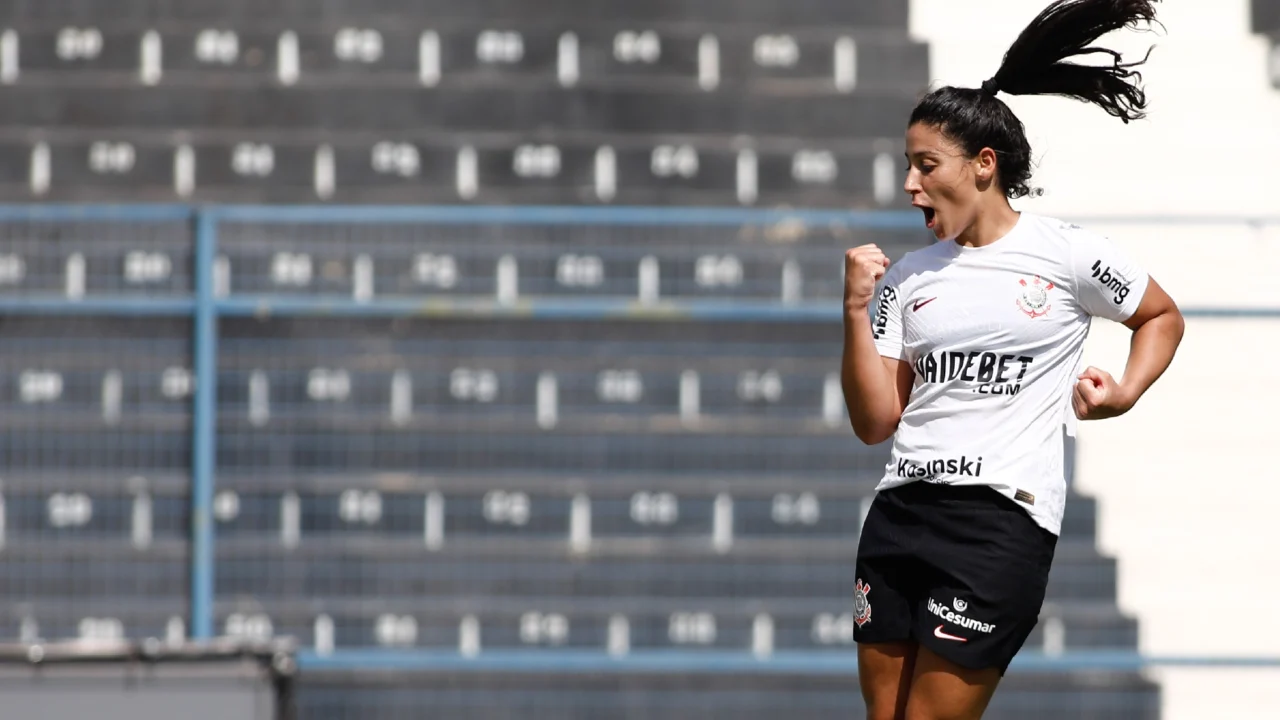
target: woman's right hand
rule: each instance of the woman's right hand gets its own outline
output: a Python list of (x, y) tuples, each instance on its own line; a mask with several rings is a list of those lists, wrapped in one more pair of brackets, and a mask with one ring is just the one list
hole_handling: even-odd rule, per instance
[(844, 304), (847, 311), (862, 311), (868, 308), (873, 299), (877, 283), (887, 270), (890, 264), (888, 257), (873, 243), (846, 250), (845, 260)]

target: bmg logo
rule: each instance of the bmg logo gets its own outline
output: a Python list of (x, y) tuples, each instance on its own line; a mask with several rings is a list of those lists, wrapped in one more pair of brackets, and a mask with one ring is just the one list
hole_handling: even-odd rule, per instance
[(1129, 283), (1125, 282), (1118, 274), (1113, 274), (1110, 267), (1103, 268), (1099, 259), (1092, 265), (1092, 277), (1098, 281), (1101, 285), (1115, 293), (1113, 301), (1116, 305), (1122, 305), (1129, 295), (1130, 290)]
[(888, 311), (891, 303), (896, 302), (897, 298), (896, 290), (892, 287), (887, 285), (882, 288), (877, 306), (873, 328), (873, 339), (878, 340), (883, 338), (886, 332), (888, 319)]

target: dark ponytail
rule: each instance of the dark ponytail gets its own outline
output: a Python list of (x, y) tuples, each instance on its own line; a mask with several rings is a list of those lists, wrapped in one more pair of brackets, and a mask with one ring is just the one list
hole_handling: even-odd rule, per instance
[[(1031, 152), (1022, 124), (1007, 105), (995, 97), (997, 91), (1015, 95), (1059, 95), (1094, 104), (1126, 123), (1145, 117), (1146, 98), (1138, 68), (1146, 59), (1124, 64), (1118, 51), (1089, 45), (1105, 33), (1155, 21), (1155, 0), (1058, 0), (1038, 15), (1023, 31), (1006, 52), (999, 70), (978, 89), (943, 87), (924, 97), (911, 114), (910, 124), (921, 122), (934, 126), (959, 144), (970, 157), (989, 146), (998, 156), (1000, 184), (1010, 199), (1030, 195)], [(1108, 55), (1112, 60), (1110, 65), (1081, 65), (1064, 60), (1091, 55)]]

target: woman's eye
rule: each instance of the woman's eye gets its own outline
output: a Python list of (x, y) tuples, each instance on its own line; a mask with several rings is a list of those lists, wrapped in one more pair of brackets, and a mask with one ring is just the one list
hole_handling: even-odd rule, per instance
[(922, 173), (929, 173), (936, 168), (936, 165), (928, 164), (922, 164), (920, 167)]

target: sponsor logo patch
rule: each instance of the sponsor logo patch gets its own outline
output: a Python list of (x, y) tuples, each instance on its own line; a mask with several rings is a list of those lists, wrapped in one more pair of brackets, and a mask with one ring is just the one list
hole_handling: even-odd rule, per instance
[(996, 353), (989, 351), (976, 350), (972, 351), (939, 351), (919, 356), (914, 365), (915, 374), (925, 383), (962, 381), (974, 384), (973, 393), (985, 395), (1017, 395), (1022, 388), (1022, 382), (1034, 360), (1029, 356)]
[(1015, 492), (1014, 499), (1029, 505), (1034, 505), (1035, 499), (1034, 495), (1021, 489), (1017, 489)]
[(930, 303), (937, 299), (937, 297), (933, 297), (925, 300), (916, 300), (912, 307), (913, 312), (917, 312)]
[(871, 589), (869, 585), (864, 584), (862, 580), (858, 578), (856, 583), (853, 606), (854, 612), (854, 619), (857, 625), (861, 627), (871, 620), (871, 607), (868, 596)]
[(927, 480), (943, 475), (978, 478), (981, 474), (983, 457), (979, 456), (975, 458), (961, 456), (957, 458), (943, 458), (933, 459), (922, 462), (917, 462), (904, 458), (899, 459), (897, 465), (897, 476), (908, 479)]
[[(963, 611), (958, 608), (954, 610), (946, 605), (929, 598), (927, 602), (928, 611), (934, 614), (943, 620), (964, 629), (972, 630), (986, 634), (991, 634), (996, 626), (959, 614), (968, 609), (967, 603)], [(952, 637), (951, 639), (965, 639)]]
[(1042, 283), (1041, 277), (1036, 275), (1030, 283), (1025, 278), (1018, 280), (1022, 290), (1016, 302), (1020, 310), (1025, 314), (1034, 319), (1046, 315), (1051, 309), (1048, 292), (1055, 288), (1053, 282)]
[(876, 341), (882, 339), (886, 333), (887, 329), (888, 316), (891, 303), (896, 302), (897, 296), (896, 289), (886, 284), (881, 291), (877, 305), (873, 330), (873, 337)]
[(1091, 269), (1092, 277), (1105, 289), (1114, 293), (1113, 302), (1117, 305), (1122, 305), (1130, 293), (1130, 282), (1123, 278), (1109, 266), (1103, 268), (1101, 260), (1096, 260)]

